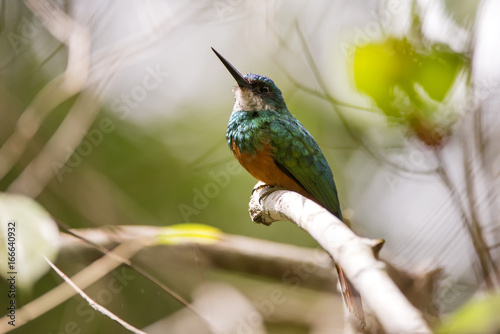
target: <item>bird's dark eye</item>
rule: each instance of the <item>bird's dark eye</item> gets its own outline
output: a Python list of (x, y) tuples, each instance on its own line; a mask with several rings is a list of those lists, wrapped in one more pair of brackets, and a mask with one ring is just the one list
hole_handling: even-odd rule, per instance
[(259, 88), (259, 92), (262, 93), (266, 93), (270, 91), (269, 87), (268, 87), (264, 85), (265, 86), (260, 86)]

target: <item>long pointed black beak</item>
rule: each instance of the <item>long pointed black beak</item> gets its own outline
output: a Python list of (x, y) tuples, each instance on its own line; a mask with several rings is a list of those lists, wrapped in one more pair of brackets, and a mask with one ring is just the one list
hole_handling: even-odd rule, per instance
[(247, 80), (245, 80), (242, 74), (229, 62), (213, 48), (212, 49), (213, 51), (221, 61), (236, 81), (239, 87), (249, 87), (250, 85)]

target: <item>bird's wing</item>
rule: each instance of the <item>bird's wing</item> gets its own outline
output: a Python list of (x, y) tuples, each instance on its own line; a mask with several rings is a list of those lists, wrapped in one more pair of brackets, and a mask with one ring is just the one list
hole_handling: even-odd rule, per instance
[[(328, 164), (323, 154), (314, 139), (304, 127), (296, 120), (292, 120), (284, 119), (277, 122), (273, 122), (270, 126), (270, 137), (272, 146), (274, 150), (274, 160), (277, 166), (285, 173), (293, 179), (322, 205), (332, 213), (342, 220), (337, 192), (332, 173)], [(345, 275), (340, 267), (336, 266), (343, 296), (347, 307), (358, 319), (364, 328), (364, 316), (361, 299), (359, 293)]]
[[(322, 205), (332, 213), (342, 220), (342, 217), (336, 188), (331, 170), (323, 154), (314, 139), (310, 134), (297, 120), (285, 118), (275, 122), (271, 123), (269, 128), (270, 134), (269, 138), (274, 151), (274, 162), (283, 172), (289, 176), (300, 186), (310, 194)], [(343, 296), (347, 307), (360, 321), (363, 328), (365, 323), (361, 299), (359, 293), (345, 275), (340, 267), (336, 266)]]
[(332, 173), (328, 164), (323, 154), (314, 139), (310, 134), (297, 120), (285, 118), (270, 124), (270, 137), (271, 144), (274, 150), (274, 159), (276, 164), (279, 168), (293, 179), (319, 202), (323, 206), (342, 220), (337, 192)]

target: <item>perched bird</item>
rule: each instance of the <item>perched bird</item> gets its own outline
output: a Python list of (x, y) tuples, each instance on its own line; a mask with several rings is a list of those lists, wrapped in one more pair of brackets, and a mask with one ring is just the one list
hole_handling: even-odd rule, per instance
[[(342, 220), (342, 216), (336, 188), (331, 170), (322, 152), (313, 137), (301, 123), (289, 112), (281, 92), (271, 79), (260, 75), (250, 74), (244, 76), (238, 71), (223, 57), (216, 50), (212, 49), (236, 81), (238, 86), (234, 89), (235, 103), (229, 120), (226, 136), (230, 148), (239, 162), (252, 176), (268, 185), (294, 191), (316, 202)], [(359, 294), (345, 276), (341, 268), (336, 266), (342, 291), (343, 298), (349, 310), (360, 320), (364, 322), (363, 311)]]

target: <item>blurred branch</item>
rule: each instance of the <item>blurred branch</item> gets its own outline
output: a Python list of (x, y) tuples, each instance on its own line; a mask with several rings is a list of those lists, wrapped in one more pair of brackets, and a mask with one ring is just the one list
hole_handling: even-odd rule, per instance
[[(0, 179), (4, 177), (17, 162), (26, 149), (27, 145), (36, 133), (44, 120), (54, 108), (82, 90), (88, 77), (90, 62), (90, 35), (88, 30), (75, 22), (49, 1), (45, 0), (39, 1), (26, 0), (26, 4), (43, 23), (56, 39), (68, 47), (68, 62), (66, 70), (61, 74), (57, 76), (41, 89), (28, 107), (23, 113), (17, 122), (14, 132), (0, 149), (0, 171)], [(32, 196), (36, 197), (41, 190), (33, 190)], [(45, 186), (43, 178), (40, 183)]]
[(268, 187), (261, 187), (262, 183), (258, 183), (252, 195), (250, 202), (250, 214), (253, 221), (268, 225), (276, 221), (284, 220), (292, 222), (306, 231), (328, 252), (343, 269), (347, 276), (359, 291), (363, 300), (378, 319), (385, 330), (391, 333), (431, 333), (421, 313), (413, 307), (390, 278), (385, 270), (385, 264), (375, 258), (375, 254), (380, 246), (380, 241), (358, 237), (342, 222), (318, 204), (294, 192), (273, 189)]
[[(478, 152), (478, 159), (480, 168), (484, 171), (487, 184), (486, 195), (485, 193), (486, 205), (488, 206), (490, 217), (495, 217), (498, 210), (498, 204), (495, 200), (495, 192), (494, 181), (496, 178), (492, 169), (493, 163), (490, 162), (492, 155), (487, 155), (487, 150), (492, 143), (490, 136), (486, 135), (487, 130), (484, 113), (485, 111), (483, 102), (480, 100), (474, 113), (474, 122), (473, 129), (475, 138), (477, 139), (476, 148)], [(497, 282), (500, 286), (500, 274), (496, 267)], [(499, 240), (499, 234), (493, 232), (492, 234), (498, 236), (492, 241), (496, 244)], [(500, 227), (497, 223), (497, 227), (493, 227), (493, 229)], [(492, 250), (493, 249), (490, 245), (489, 250)]]
[(45, 259), (56, 273), (70, 286), (84, 298), (92, 308), (98, 311), (104, 315), (117, 322), (125, 328), (131, 332), (138, 334), (146, 334), (146, 333), (136, 328), (125, 321), (111, 312), (107, 309), (93, 300), (68, 277), (53, 264), (50, 260), (45, 257)]
[[(165, 246), (166, 251), (175, 251), (180, 254), (185, 253), (195, 245), (199, 254), (198, 262), (224, 269), (232, 270), (279, 279), (282, 279), (284, 274), (292, 268), (302, 268), (307, 261), (309, 278), (303, 284), (318, 289), (336, 285), (336, 277), (331, 258), (322, 250), (302, 247), (235, 235), (223, 234), (216, 243), (200, 244), (187, 243)], [(109, 247), (138, 238), (151, 237), (161, 234), (162, 227), (156, 226), (144, 226), (120, 226), (114, 230), (98, 229), (74, 229), (69, 231), (99, 246)], [(62, 250), (85, 246), (80, 240), (62, 234)], [(182, 261), (189, 261), (188, 256), (182, 257)]]
[[(216, 324), (201, 316), (196, 304), (190, 304), (156, 278), (141, 267), (162, 268), (155, 271), (155, 275), (164, 275), (168, 278), (171, 274), (163, 264), (172, 260), (183, 265), (243, 272), (252, 276), (258, 275), (274, 279), (289, 286), (288, 290), (293, 291), (298, 287), (309, 288), (330, 293), (337, 292), (334, 288), (337, 284), (336, 276), (331, 257), (321, 249), (312, 249), (230, 234), (220, 234), (220, 239), (213, 243), (201, 243), (187, 242), (167, 245), (147, 242), (135, 257), (134, 261), (121, 257), (117, 259), (152, 282), (187, 306), (184, 315), (190, 313), (196, 317), (189, 316), (190, 320), (197, 323), (201, 322), (213, 330)], [(142, 240), (152, 240), (163, 233), (164, 227), (158, 226), (144, 226), (113, 226), (109, 228), (73, 229), (61, 234), (61, 243), (60, 256), (69, 255), (69, 261), (76, 252), (84, 257), (95, 258), (94, 248), (114, 258), (115, 251), (107, 251), (118, 245), (132, 243)], [(386, 263), (386, 268), (391, 278), (412, 304), (422, 310), (429, 312), (424, 315), (434, 321), (436, 314), (431, 306), (439, 271), (425, 273), (409, 274)], [(259, 293), (255, 291), (248, 295), (253, 296)], [(370, 327), (373, 322), (369, 321)]]
[(466, 194), (468, 205), (470, 215), (466, 221), (468, 232), (474, 246), (475, 251), (480, 264), (481, 271), (481, 275), (489, 289), (494, 289), (496, 284), (494, 278), (497, 274), (496, 265), (491, 255), (486, 241), (483, 235), (483, 230), (478, 215), (477, 209), (479, 204), (476, 198), (476, 190), (474, 186), (473, 163), (471, 155), (472, 146), (468, 141), (473, 140), (467, 136), (463, 142), (463, 161), (466, 190)]
[[(498, 273), (496, 265), (491, 255), (490, 250), (482, 234), (482, 229), (475, 213), (476, 211), (473, 198), (474, 196), (472, 182), (472, 172), (470, 169), (467, 150), (469, 149), (465, 143), (464, 150), (464, 171), (466, 182), (467, 196), (470, 207), (471, 217), (467, 216), (466, 205), (462, 200), (462, 197), (450, 177), (445, 167), (445, 163), (441, 155), (441, 151), (435, 151), (436, 158), (439, 164), (438, 169), (438, 175), (445, 186), (460, 212), (460, 216), (464, 226), (467, 231), (470, 238), (480, 265), (483, 277), (489, 289), (493, 289), (495, 284), (490, 275), (494, 274), (498, 283)], [(469, 140), (467, 137), (465, 141)]]
[(8, 191), (16, 192), (24, 194), (34, 198), (40, 194), (48, 183), (57, 173), (60, 167), (55, 169), (53, 163), (57, 162), (58, 166), (62, 166), (71, 156), (70, 152), (62, 148), (70, 148), (71, 152), (75, 150), (92, 124), (100, 109), (100, 105), (97, 97), (91, 89), (82, 92), (78, 97), (68, 114), (54, 134), (47, 143), (42, 150), (10, 185)]
[[(100, 49), (90, 54), (91, 37), (88, 27), (83, 27), (63, 12), (50, 0), (26, 0), (26, 4), (42, 22), (51, 34), (68, 48), (68, 64), (66, 70), (43, 87), (19, 119), (13, 133), (0, 149), (0, 179), (4, 177), (18, 161), (45, 119), (55, 107), (76, 94), (81, 93), (68, 115), (45, 147), (10, 186), (9, 191), (19, 192), (34, 197), (38, 196), (55, 174), (51, 163), (56, 162), (60, 165), (64, 165), (83, 138), (99, 111), (100, 97), (109, 81), (118, 70), (133, 63), (138, 57), (142, 57), (149, 51), (148, 46), (153, 46), (166, 31), (170, 31), (184, 21), (180, 19), (172, 24), (173, 17), (153, 29), (136, 34), (129, 38)], [(62, 148), (69, 148), (70, 152)]]
[[(232, 286), (221, 282), (215, 283), (206, 283), (196, 288), (193, 294), (193, 304), (205, 317), (210, 319), (213, 326), (218, 329), (208, 328), (205, 325), (194, 319), (192, 313), (182, 309), (152, 324), (145, 328), (146, 331), (152, 333), (163, 333), (167, 327), (170, 334), (187, 333), (208, 334), (210, 329), (212, 333), (243, 333), (241, 319), (248, 319), (248, 315), (253, 314), (259, 314), (258, 309), (253, 305), (251, 301), (238, 290)], [(265, 334), (267, 332), (264, 326), (264, 317), (255, 317), (255, 322), (252, 318), (251, 326), (245, 326), (244, 332), (255, 334)]]
[(12, 169), (26, 149), (28, 143), (33, 137), (38, 130), (42, 122), (55, 107), (73, 95), (73, 92), (65, 94), (63, 90), (60, 89), (65, 79), (64, 73), (52, 79), (46, 86), (44, 86), (18, 120), (13, 133), (6, 141), (0, 149), (0, 180)]
[(72, 38), (72, 32), (73, 28), (76, 23), (53, 3), (48, 0), (25, 0), (25, 3), (30, 10), (41, 20), (44, 25), (53, 36), (62, 43), (69, 45)]
[(484, 165), (483, 163), (481, 150), (482, 134), (481, 128), (478, 124), (477, 118), (481, 111), (480, 107), (475, 107), (471, 115), (467, 115), (471, 120), (470, 124), (464, 123), (465, 132), (462, 137), (463, 143), (463, 160), (465, 181), (470, 215), (469, 225), (469, 233), (478, 257), (482, 271), (482, 275), (485, 280), (487, 287), (492, 290), (498, 287), (500, 283), (500, 274), (497, 266), (491, 254), (484, 232), (485, 226), (482, 225), (480, 216), (478, 211), (480, 207), (479, 197), (489, 209), (491, 204), (484, 200), (489, 194), (489, 189), (485, 191), (483, 195), (476, 193), (482, 177), (487, 177), (487, 173), (482, 169)]
[[(173, 297), (185, 306), (187, 310), (198, 316), (198, 318), (210, 328), (214, 327), (211, 322), (207, 320), (209, 318), (204, 318), (202, 314), (186, 300), (173, 290), (168, 287), (139, 266), (130, 261), (130, 257), (124, 258), (107, 249), (102, 242), (105, 240), (96, 240), (96, 242), (89, 239), (77, 232), (69, 229), (62, 222), (58, 222), (59, 227), (66, 232), (65, 236), (69, 235), (84, 243), (100, 251), (103, 255), (110, 256), (121, 262), (147, 279), (164, 291)], [(122, 239), (118, 244), (122, 244), (139, 240), (145, 248), (146, 247), (152, 244), (154, 239), (158, 234), (156, 229), (155, 234), (150, 231), (146, 233), (137, 233), (132, 236), (132, 235), (128, 238)], [(110, 243), (110, 241), (105, 241), (104, 244)], [(120, 231), (119, 227), (116, 231)], [(73, 242), (75, 239), (71, 239)]]
[[(168, 258), (170, 252), (176, 258), (184, 263), (196, 261), (196, 265), (208, 266), (255, 275), (259, 275), (280, 280), (286, 279), (288, 274), (293, 277), (301, 275), (305, 267), (307, 272), (307, 279), (301, 279), (301, 286), (306, 286), (318, 290), (332, 291), (332, 287), (336, 286), (337, 280), (331, 257), (321, 249), (313, 249), (231, 234), (222, 234), (220, 239), (215, 243), (185, 243), (173, 245), (164, 245), (161, 249), (156, 246), (155, 251), (162, 258)], [(66, 250), (74, 252), (76, 248), (81, 253), (90, 246), (103, 252), (119, 244), (139, 238), (151, 238), (162, 233), (163, 227), (159, 226), (128, 226), (115, 226), (111, 229), (96, 228), (92, 229), (73, 229), (66, 232), (76, 237), (72, 237), (65, 233), (61, 233), (61, 253)], [(387, 270), (391, 278), (414, 305), (423, 310), (432, 302), (432, 292), (437, 280), (437, 272), (411, 274), (400, 270), (386, 262)], [(192, 255), (194, 245), (196, 250), (196, 260)], [(134, 262), (128, 261), (123, 264), (134, 266)]]

